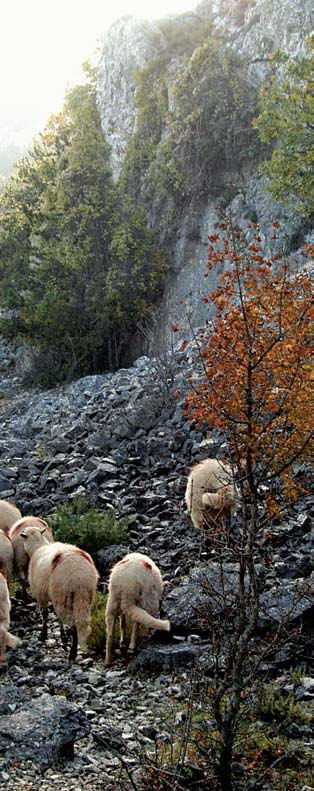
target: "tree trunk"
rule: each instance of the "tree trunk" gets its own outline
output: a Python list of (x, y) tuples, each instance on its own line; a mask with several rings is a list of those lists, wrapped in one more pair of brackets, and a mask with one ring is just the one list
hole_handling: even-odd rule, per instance
[(232, 771), (231, 767), (233, 750), (234, 734), (231, 723), (226, 722), (222, 727), (221, 736), (221, 741), (218, 771), (218, 776), (221, 787), (221, 791), (232, 791), (233, 786), (232, 781)]

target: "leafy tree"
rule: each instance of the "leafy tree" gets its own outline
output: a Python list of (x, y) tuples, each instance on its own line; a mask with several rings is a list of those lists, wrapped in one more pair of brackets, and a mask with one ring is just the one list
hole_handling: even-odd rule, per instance
[(308, 37), (306, 55), (293, 57), (279, 51), (271, 57), (271, 68), (268, 80), (261, 88), (259, 102), (260, 114), (254, 121), (254, 125), (258, 130), (261, 140), (268, 143), (274, 140), (276, 144), (269, 162), (264, 163), (262, 170), (270, 179), (270, 187), (273, 197), (285, 203), (292, 203), (298, 207), (305, 216), (309, 216), (314, 208), (314, 174), (313, 129), (314, 100), (313, 93), (313, 51), (314, 37)]
[[(218, 233), (210, 236), (208, 263), (209, 270), (226, 262), (229, 268), (220, 276), (219, 288), (203, 299), (213, 302), (217, 310), (213, 328), (205, 327), (199, 337), (202, 369), (197, 380), (193, 374), (193, 387), (186, 396), (187, 415), (203, 426), (218, 428), (226, 437), (241, 496), (241, 517), (234, 543), (233, 556), (238, 565), (237, 609), (231, 609), (232, 633), (228, 632), (225, 667), (220, 667), (219, 652), (226, 637), (213, 620), (213, 640), (216, 670), (212, 699), (213, 709), (220, 733), (220, 754), (218, 772), (222, 789), (231, 791), (231, 763), (238, 718), (249, 658), (249, 644), (256, 628), (259, 609), (259, 593), (256, 570), (256, 540), (267, 527), (267, 514), (278, 513), (298, 496), (302, 487), (296, 473), (294, 463), (306, 459), (311, 435), (311, 403), (309, 321), (311, 306), (311, 285), (307, 271), (290, 272), (288, 264), (264, 257), (258, 227), (252, 228), (250, 242), (243, 233), (228, 225), (221, 227), (225, 234), (222, 239)], [(223, 569), (223, 551), (227, 537), (223, 534), (215, 535), (213, 527), (211, 540), (216, 541)], [(264, 507), (260, 495), (266, 490)], [(278, 223), (273, 222), (274, 237)], [(304, 254), (311, 254), (314, 250), (308, 249)]]
[[(191, 40), (185, 37), (185, 26), (179, 27), (184, 47), (185, 58), (177, 49), (177, 41), (173, 38), (171, 25), (166, 24), (167, 46), (155, 60), (137, 73), (135, 101), (137, 116), (137, 129), (129, 144), (121, 173), (121, 180), (143, 205), (153, 205), (161, 220), (161, 228), (165, 214), (168, 231), (176, 224), (179, 212), (195, 197), (198, 201), (211, 193), (226, 187), (226, 180), (230, 182), (235, 171), (239, 172), (242, 163), (247, 162), (248, 156), (256, 157), (261, 145), (251, 123), (257, 108), (257, 92), (248, 82), (245, 63), (234, 50), (226, 46), (223, 40), (208, 34), (209, 30), (196, 27)], [(173, 76), (173, 56), (181, 57), (180, 67)]]
[(35, 348), (41, 384), (48, 385), (57, 380), (118, 366), (139, 321), (147, 318), (162, 289), (165, 264), (152, 234), (147, 229), (142, 215), (113, 183), (109, 166), (109, 148), (104, 138), (96, 105), (95, 74), (88, 68), (87, 82), (68, 91), (62, 113), (52, 117), (30, 153), (19, 165), (0, 201), (0, 276), (5, 304), (20, 311), (11, 324), (11, 332), (17, 333)]
[(220, 186), (225, 169), (240, 170), (242, 161), (247, 161), (249, 155), (256, 156), (257, 138), (252, 130), (251, 121), (256, 108), (256, 91), (249, 85), (246, 74), (245, 64), (234, 50), (226, 47), (223, 41), (213, 37), (195, 50), (187, 65), (179, 75), (174, 84), (174, 95), (176, 106), (174, 122), (171, 132), (171, 138), (174, 145), (174, 159), (178, 169), (185, 175), (186, 193), (208, 194), (209, 189), (214, 190), (219, 176)]
[[(202, 334), (202, 355), (205, 377), (187, 398), (187, 408), (190, 415), (210, 426), (215, 426), (226, 433), (231, 455), (239, 469), (245, 470), (244, 483), (255, 510), (258, 484), (280, 477), (287, 499), (293, 499), (295, 490), (292, 464), (295, 458), (306, 458), (311, 430), (310, 405), (310, 353), (308, 320), (311, 308), (311, 285), (307, 271), (291, 273), (287, 262), (278, 263), (275, 258), (265, 258), (262, 251), (261, 238), (257, 228), (251, 242), (247, 242), (242, 232), (230, 227), (222, 245), (218, 234), (210, 236), (208, 269), (227, 261), (231, 267), (221, 275), (219, 288), (203, 300), (214, 302), (217, 312), (213, 331), (204, 330)], [(312, 248), (303, 248), (304, 255), (312, 255)], [(273, 224), (273, 239), (279, 224), (276, 220)], [(274, 491), (270, 503), (275, 507), (276, 495)]]
[(12, 171), (15, 163), (22, 155), (22, 149), (14, 144), (5, 144), (0, 146), (0, 193), (5, 185), (7, 179), (9, 175)]

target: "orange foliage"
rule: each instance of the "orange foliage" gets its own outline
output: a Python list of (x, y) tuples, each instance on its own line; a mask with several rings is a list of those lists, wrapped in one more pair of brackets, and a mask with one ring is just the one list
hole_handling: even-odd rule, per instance
[(190, 418), (226, 433), (232, 457), (247, 470), (264, 470), (264, 477), (282, 476), (285, 491), (293, 498), (296, 493), (295, 487), (289, 485), (293, 460), (306, 458), (311, 431), (310, 321), (311, 313), (311, 283), (307, 271), (290, 273), (287, 262), (280, 263), (264, 257), (257, 228), (253, 241), (247, 244), (242, 233), (230, 227), (227, 238), (221, 239), (216, 235), (211, 236), (208, 251), (208, 268), (212, 269), (223, 260), (230, 267), (220, 276), (218, 288), (207, 297), (216, 307), (216, 316), (213, 329), (204, 328), (201, 334), (204, 379), (195, 383), (186, 400), (186, 410)]

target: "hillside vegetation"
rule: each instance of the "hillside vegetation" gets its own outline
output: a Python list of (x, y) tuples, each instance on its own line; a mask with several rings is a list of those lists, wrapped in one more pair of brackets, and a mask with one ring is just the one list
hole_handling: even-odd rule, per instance
[(67, 95), (62, 112), (52, 117), (29, 154), (20, 161), (1, 198), (0, 261), (0, 274), (2, 305), (14, 310), (14, 317), (4, 322), (2, 330), (11, 336), (17, 336), (32, 347), (34, 354), (34, 376), (40, 384), (46, 386), (87, 373), (119, 367), (139, 321), (145, 322), (161, 294), (167, 266), (154, 235), (147, 229), (143, 211), (136, 207), (131, 197), (113, 184), (109, 163), (109, 148), (103, 136), (96, 104), (95, 74), (87, 68), (87, 83), (74, 87)]
[(257, 89), (248, 81), (246, 62), (220, 37), (211, 33), (208, 24), (196, 19), (189, 27), (178, 28), (169, 19), (162, 27), (168, 45), (160, 49), (159, 56), (136, 74), (135, 100), (137, 124), (123, 163), (120, 179), (123, 186), (133, 193), (140, 204), (144, 205), (159, 218), (168, 241), (178, 228), (184, 210), (193, 202), (199, 206), (210, 196), (224, 195), (226, 203), (235, 192), (235, 180), (238, 186), (247, 163), (261, 156), (262, 145), (251, 123), (257, 109)]
[(183, 18), (180, 24), (170, 19), (161, 24), (165, 45), (157, 49), (158, 55), (136, 74), (136, 130), (130, 141), (117, 184), (112, 177), (109, 145), (104, 137), (96, 99), (96, 73), (86, 64), (86, 82), (69, 90), (61, 113), (53, 116), (27, 156), (22, 157), (0, 197), (0, 269), (1, 307), (10, 311), (0, 328), (3, 334), (29, 345), (32, 351), (33, 367), (30, 380), (46, 387), (87, 374), (120, 368), (126, 359), (130, 361), (139, 329), (147, 333), (153, 314), (160, 301), (169, 270), (173, 241), (179, 238), (182, 218), (211, 198), (219, 198), (221, 210), (241, 187), (241, 179), (268, 153), (268, 162), (263, 166), (275, 198), (298, 207), (309, 220), (313, 204), (310, 137), (312, 103), (309, 80), (313, 42), (309, 38), (307, 51), (303, 57), (272, 58), (272, 69), (260, 96), (248, 78), (248, 65), (224, 40), (211, 32), (210, 23), (196, 19), (189, 26)]

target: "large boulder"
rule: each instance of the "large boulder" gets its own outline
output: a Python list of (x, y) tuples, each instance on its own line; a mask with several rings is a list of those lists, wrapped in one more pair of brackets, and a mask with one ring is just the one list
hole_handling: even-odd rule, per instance
[(33, 699), (31, 703), (21, 707), (12, 714), (0, 717), (0, 753), (3, 763), (9, 765), (11, 761), (32, 761), (42, 769), (52, 766), (62, 759), (73, 757), (74, 743), (89, 734), (90, 724), (84, 713), (76, 704), (68, 702), (64, 697), (56, 695), (52, 696), (45, 693), (38, 698)]

